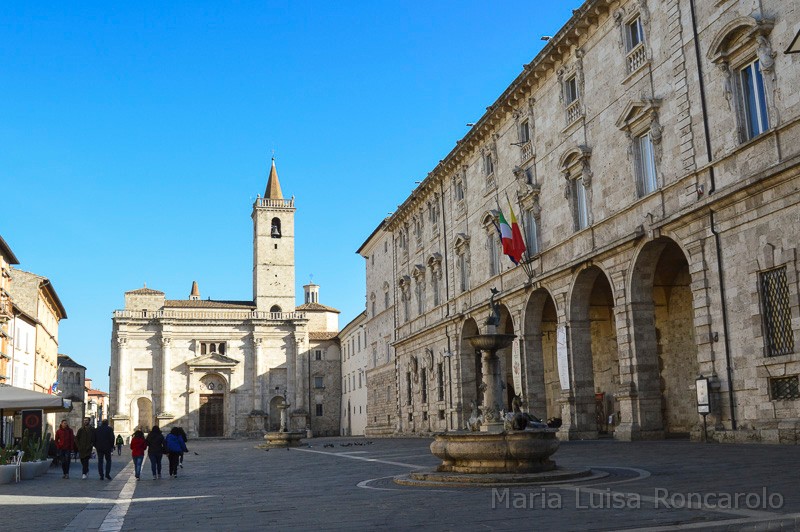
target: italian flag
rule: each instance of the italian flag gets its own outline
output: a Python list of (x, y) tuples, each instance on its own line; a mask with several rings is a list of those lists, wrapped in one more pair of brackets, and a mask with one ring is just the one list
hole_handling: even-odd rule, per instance
[(522, 258), (526, 248), (518, 222), (510, 202), (509, 207), (511, 222), (510, 226), (505, 219), (501, 211), (499, 215), (500, 229), (503, 253), (509, 257), (515, 265), (518, 265)]

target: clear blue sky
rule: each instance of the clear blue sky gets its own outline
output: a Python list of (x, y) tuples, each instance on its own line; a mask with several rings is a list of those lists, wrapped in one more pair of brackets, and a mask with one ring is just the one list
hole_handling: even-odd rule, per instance
[(107, 390), (112, 310), (124, 307), (123, 293), (146, 284), (174, 300), (188, 297), (192, 281), (197, 279), (203, 298), (249, 300), (252, 296), (252, 201), (265, 187), (273, 148), (284, 196), (296, 196), (296, 274), (298, 299), (311, 273), (320, 288), (320, 302), (341, 309), (340, 328), (364, 309), (364, 263), (355, 251), (383, 218), (399, 204), (464, 134), (543, 46), (540, 36), (555, 34), (581, 2), (567, 2), (135, 2), (3, 2), (0, 9), (0, 233), (20, 260), (18, 267), (50, 278), (69, 314), (60, 327), (60, 350), (85, 366), (96, 387)]

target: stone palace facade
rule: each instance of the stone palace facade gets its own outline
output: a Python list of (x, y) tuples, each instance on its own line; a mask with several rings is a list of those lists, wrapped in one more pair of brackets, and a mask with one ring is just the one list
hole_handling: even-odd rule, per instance
[(117, 433), (130, 434), (137, 428), (182, 426), (191, 437), (260, 436), (266, 430), (277, 430), (280, 422), (278, 406), (287, 400), (289, 430), (311, 430), (318, 434), (339, 434), (340, 354), (337, 336), (339, 311), (319, 303), (319, 286), (311, 284), (305, 286), (305, 303), (295, 308), (294, 199), (283, 198), (273, 160), (265, 195), (256, 199), (252, 212), (254, 227), (253, 301), (202, 300), (196, 282), (187, 300), (167, 300), (163, 292), (146, 287), (125, 293), (125, 308), (113, 313), (110, 385), (110, 415)]
[[(424, 433), (460, 429), (481, 401), (481, 368), (466, 338), (485, 330), (490, 288), (500, 289), (501, 331), (518, 336), (513, 346), (499, 353), (506, 387), (506, 409), (516, 393), (535, 416), (562, 419), (561, 438), (581, 439), (606, 435), (625, 440), (700, 435), (703, 419), (698, 412), (697, 383), (708, 384), (708, 431), (716, 440), (797, 443), (800, 432), (800, 309), (797, 248), (800, 231), (800, 56), (784, 53), (800, 25), (800, 8), (782, 0), (721, 0), (697, 3), (686, 0), (587, 0), (392, 215), (381, 223), (357, 251), (367, 260), (367, 435)], [(510, 202), (521, 223), (529, 253), (517, 268), (502, 253), (497, 233), (498, 208), (508, 220)]]

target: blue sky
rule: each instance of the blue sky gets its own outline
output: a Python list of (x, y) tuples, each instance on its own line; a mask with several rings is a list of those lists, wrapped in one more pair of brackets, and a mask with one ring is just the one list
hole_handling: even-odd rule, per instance
[(296, 274), (298, 299), (311, 274), (320, 288), (320, 302), (341, 309), (340, 328), (364, 309), (364, 263), (355, 251), (381, 220), (402, 201), (477, 120), (544, 45), (541, 36), (555, 34), (581, 2), (149, 2), (123, 3), (8, 2), (0, 4), (0, 186), (0, 232), (21, 262), (18, 267), (50, 278), (69, 314), (60, 327), (60, 350), (85, 366), (96, 387), (107, 390), (112, 310), (124, 307), (123, 293), (147, 284), (175, 300), (188, 297), (193, 279), (198, 281), (203, 298), (248, 300), (252, 298), (252, 201), (264, 192), (273, 148), (284, 196), (296, 196)]

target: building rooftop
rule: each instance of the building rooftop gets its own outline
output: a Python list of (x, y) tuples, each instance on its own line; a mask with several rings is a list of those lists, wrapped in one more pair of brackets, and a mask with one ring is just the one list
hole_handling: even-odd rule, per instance
[(309, 332), (309, 340), (316, 341), (331, 340), (337, 337), (339, 333), (337, 332)]
[(305, 303), (295, 308), (299, 311), (325, 311), (329, 312), (340, 313), (340, 310), (318, 303)]
[(201, 300), (165, 300), (164, 307), (167, 308), (218, 308), (241, 309), (255, 309), (256, 305), (251, 301), (212, 300)]
[(67, 367), (74, 367), (81, 368), (86, 370), (86, 367), (82, 366), (76, 362), (67, 355), (62, 354), (58, 354), (57, 360), (58, 366)]
[(126, 294), (149, 295), (164, 295), (164, 292), (145, 287), (130, 291), (124, 293)]

